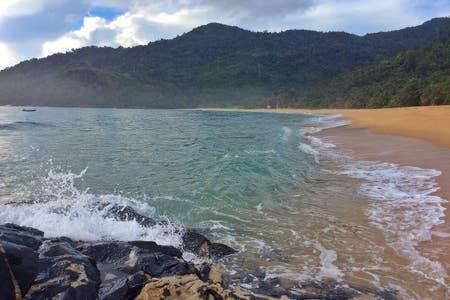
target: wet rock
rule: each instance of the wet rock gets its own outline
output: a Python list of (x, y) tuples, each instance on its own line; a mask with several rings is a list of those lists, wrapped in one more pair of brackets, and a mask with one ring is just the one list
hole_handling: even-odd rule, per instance
[(217, 260), (225, 256), (237, 253), (237, 251), (230, 247), (223, 244), (217, 243), (213, 243), (203, 235), (192, 229), (187, 229), (182, 237), (183, 245), (183, 249), (187, 251), (191, 252), (201, 257), (205, 257)]
[(9, 299), (22, 298), (27, 292), (38, 272), (38, 254), (33, 250), (40, 246), (43, 233), (35, 229), (27, 227), (23, 227), (12, 224), (0, 225), (0, 298)]
[(28, 227), (24, 227), (13, 224), (5, 224), (0, 226), (0, 241), (10, 242), (15, 244), (25, 246), (35, 250), (40, 246), (44, 233), (36, 229)]
[(99, 290), (98, 297), (99, 300), (115, 300), (134, 299), (138, 294), (144, 285), (149, 282), (150, 276), (142, 272), (140, 272), (125, 278), (108, 280), (102, 283)]
[(105, 269), (101, 264), (106, 264), (128, 274), (132, 274), (139, 271), (143, 271), (153, 276), (164, 276), (188, 274), (196, 272), (195, 268), (190, 264), (181, 259), (182, 254), (180, 250), (170, 246), (161, 246), (153, 242), (143, 241), (136, 241), (132, 242), (108, 242), (88, 244), (88, 243), (81, 245), (77, 248), (80, 252), (94, 259), (99, 265), (99, 269)]
[(107, 216), (111, 216), (120, 221), (128, 221), (133, 220), (137, 222), (141, 225), (147, 227), (156, 226), (157, 222), (151, 218), (145, 216), (138, 213), (132, 208), (128, 206), (113, 205), (109, 210)]
[(209, 247), (209, 256), (214, 259), (219, 259), (225, 256), (231, 255), (237, 253), (237, 251), (230, 247), (226, 245), (218, 243), (212, 243)]
[(75, 299), (85, 300), (96, 299), (97, 295), (97, 289), (100, 282), (100, 274), (96, 267), (94, 260), (73, 248), (71, 244), (65, 241), (54, 241), (48, 240), (43, 242), (39, 250), (39, 272), (27, 295), (27, 299)]
[(108, 242), (86, 243), (80, 244), (77, 248), (82, 254), (87, 256), (96, 261), (98, 270), (100, 271), (101, 284), (99, 290), (99, 299), (133, 299), (151, 276), (159, 277), (177, 275), (194, 274), (198, 272), (193, 265), (183, 260), (181, 251), (173, 247), (159, 245), (153, 242), (143, 241), (134, 241), (132, 242)]
[(7, 242), (1, 242), (0, 251), (3, 257), (6, 262), (11, 273), (11, 279), (15, 286), (20, 288), (21, 295), (25, 295), (33, 282), (38, 272), (38, 257), (37, 253), (28, 247)]
[(16, 287), (15, 282), (11, 275), (12, 272), (10, 268), (7, 260), (3, 250), (0, 247), (0, 300), (13, 299), (17, 298), (16, 297)]
[(183, 234), (182, 239), (184, 251), (185, 250), (201, 256), (204, 256), (208, 254), (208, 250), (209, 246), (211, 243), (206, 237), (195, 231), (190, 229), (187, 229), (185, 233)]
[(170, 246), (165, 246), (159, 245), (152, 241), (133, 241), (128, 243), (141, 249), (147, 250), (151, 252), (160, 252), (170, 256), (182, 258), (182, 252), (178, 249), (174, 247)]
[(128, 293), (127, 278), (119, 278), (121, 279), (110, 280), (103, 282), (100, 286), (98, 294), (98, 298), (102, 300), (117, 300), (128, 299), (127, 294)]
[(126, 263), (126, 269), (136, 272), (137, 271), (142, 271), (154, 277), (191, 274), (197, 273), (197, 271), (193, 265), (179, 258), (174, 257), (167, 253), (134, 247), (130, 253), (128, 261)]
[(96, 242), (94, 243), (84, 243), (77, 246), (77, 250), (78, 250), (83, 254), (92, 258), (98, 263), (108, 263), (118, 265), (122, 265), (128, 260), (128, 256), (134, 246), (126, 242)]

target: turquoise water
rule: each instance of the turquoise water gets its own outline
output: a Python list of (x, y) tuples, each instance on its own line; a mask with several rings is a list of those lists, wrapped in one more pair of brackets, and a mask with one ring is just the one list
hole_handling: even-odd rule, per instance
[[(0, 223), (13, 222), (42, 229), (49, 236), (63, 235), (80, 239), (154, 240), (161, 244), (180, 245), (179, 228), (192, 227), (202, 229), (211, 239), (229, 244), (239, 250), (239, 254), (224, 260), (223, 267), (231, 273), (251, 274), (264, 272), (265, 277), (284, 276), (301, 281), (330, 278), (339, 282), (348, 282), (383, 288), (396, 288), (406, 297), (423, 295), (423, 287), (432, 291), (445, 290), (442, 285), (447, 275), (440, 266), (426, 260), (414, 251), (419, 236), (426, 235), (441, 216), (440, 200), (426, 201), (422, 205), (431, 205), (436, 214), (420, 220), (410, 218), (415, 212), (409, 210), (405, 216), (399, 215), (397, 203), (427, 198), (436, 187), (433, 178), (439, 174), (433, 170), (407, 169), (391, 164), (358, 161), (337, 151), (334, 146), (310, 135), (320, 129), (345, 124), (337, 117), (321, 118), (304, 115), (205, 111), (51, 108), (38, 108), (36, 112), (24, 112), (18, 107), (0, 107), (0, 203), (27, 203), (23, 205), (0, 205)], [(146, 229), (133, 222), (120, 222), (104, 217), (89, 206), (99, 202), (126, 204), (151, 217), (168, 219), (170, 224), (163, 228)], [(423, 283), (419, 290), (415, 285), (418, 281)], [(420, 260), (420, 267), (413, 264)]]
[[(13, 201), (34, 198), (37, 186), (33, 186), (33, 181), (46, 176), (49, 170), (59, 168), (63, 172), (79, 173), (87, 167), (85, 174), (78, 187), (82, 190), (89, 188), (92, 193), (99, 194), (118, 193), (136, 198), (144, 197), (154, 205), (158, 213), (173, 217), (190, 226), (212, 219), (217, 211), (223, 215), (244, 209), (253, 209), (260, 204), (269, 206), (277, 205), (281, 200), (299, 193), (310, 183), (312, 177), (319, 172), (312, 156), (298, 150), (300, 138), (298, 130), (310, 117), (294, 115), (271, 115), (213, 112), (156, 110), (75, 109), (41, 108), (37, 113), (25, 113), (16, 108), (3, 108), (0, 117), (3, 123), (0, 127), (2, 181), (9, 183), (2, 190), (2, 201)], [(228, 221), (232, 220), (223, 216)]]

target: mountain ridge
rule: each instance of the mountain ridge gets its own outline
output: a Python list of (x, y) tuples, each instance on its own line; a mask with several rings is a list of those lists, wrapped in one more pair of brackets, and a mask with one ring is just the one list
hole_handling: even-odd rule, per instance
[(66, 106), (147, 107), (170, 108), (175, 107), (222, 106), (261, 106), (272, 100), (277, 91), (293, 87), (297, 88), (313, 82), (329, 80), (356, 69), (396, 55), (402, 51), (419, 48), (438, 38), (440, 29), (449, 23), (450, 18), (436, 18), (417, 26), (389, 32), (376, 33), (360, 36), (343, 32), (319, 32), (307, 30), (289, 30), (277, 33), (254, 32), (237, 27), (215, 23), (200, 26), (171, 40), (161, 40), (130, 48), (86, 47), (64, 54), (56, 54), (45, 58), (26, 61), (0, 72), (0, 104)]

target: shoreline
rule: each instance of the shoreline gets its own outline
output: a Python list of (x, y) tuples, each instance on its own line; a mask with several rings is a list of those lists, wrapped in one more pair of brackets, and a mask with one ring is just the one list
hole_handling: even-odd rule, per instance
[(450, 187), (450, 106), (418, 107), (379, 109), (320, 109), (316, 110), (308, 109), (203, 109), (207, 111), (225, 111), (248, 112), (301, 114), (324, 115), (339, 115), (350, 122), (347, 126), (326, 129), (314, 135), (318, 136), (328, 142), (335, 144), (338, 149), (349, 152), (361, 160), (379, 161), (397, 164), (401, 166), (412, 166), (427, 169), (437, 170), (441, 172), (435, 179), (440, 189), (431, 194), (443, 199), (442, 205), (445, 209), (442, 223), (431, 228), (432, 235), (429, 240), (421, 241), (416, 248), (426, 257), (440, 262), (448, 274), (450, 269), (450, 253), (445, 250), (450, 248)]
[(197, 110), (208, 111), (254, 112), (304, 114), (323, 115), (339, 115), (350, 121), (349, 128), (369, 128), (375, 133), (400, 135), (412, 138), (422, 139), (442, 147), (450, 148), (450, 105), (443, 105), (441, 106), (403, 107), (395, 108), (369, 109), (293, 109), (289, 108), (277, 109), (252, 109), (202, 108)]

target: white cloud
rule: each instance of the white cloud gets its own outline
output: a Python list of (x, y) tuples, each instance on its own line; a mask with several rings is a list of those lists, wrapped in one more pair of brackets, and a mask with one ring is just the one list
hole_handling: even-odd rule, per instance
[(18, 63), (19, 61), (6, 45), (2, 43), (0, 43), (0, 70), (4, 69), (4, 68), (12, 66)]
[(287, 16), (287, 20), (291, 23), (299, 22), (303, 24), (305, 28), (317, 30), (328, 31), (332, 30), (337, 31), (349, 31), (355, 33), (361, 34), (373, 31), (391, 30), (419, 24), (426, 20), (427, 18), (418, 14), (411, 8), (415, 7), (409, 1), (401, 0), (386, 0), (382, 1), (376, 0), (368, 0), (364, 1), (352, 0), (348, 1), (332, 0), (323, 0), (315, 6), (299, 14), (292, 14)]
[(66, 52), (72, 49), (90, 45), (103, 46), (119, 46), (128, 47), (146, 44), (150, 41), (162, 38), (168, 38), (201, 24), (201, 19), (207, 12), (204, 8), (184, 9), (170, 13), (162, 11), (154, 11), (154, 5), (137, 7), (132, 11), (126, 12), (115, 19), (111, 21), (98, 17), (84, 17), (83, 25), (80, 29), (68, 32), (54, 40), (45, 42), (42, 47), (42, 56), (47, 56), (59, 52)]
[(10, 17), (17, 16), (30, 15), (43, 10), (48, 3), (53, 0), (31, 0), (33, 1), (25, 0), (0, 0), (0, 19), (3, 17)]
[[(9, 54), (12, 49), (19, 51), (12, 57), (46, 56), (58, 52), (65, 52), (72, 49), (90, 45), (103, 46), (122, 46), (127, 47), (144, 44), (162, 38), (170, 38), (188, 31), (197, 26), (212, 22), (218, 22), (241, 27), (252, 30), (264, 30), (277, 31), (289, 29), (308, 29), (326, 31), (346, 31), (360, 34), (377, 31), (397, 29), (403, 27), (417, 25), (435, 16), (450, 15), (450, 3), (446, 0), (429, 1), (425, 0), (364, 0), (284, 0), (272, 1), (248, 0), (84, 0), (0, 0), (0, 19), (4, 33), (3, 45), (9, 47)], [(86, 15), (93, 5), (117, 8), (125, 12), (111, 21), (97, 16), (84, 16), (81, 28), (71, 30), (65, 29), (50, 35), (38, 37), (41, 31), (52, 30), (56, 27), (48, 23), (46, 29), (27, 29), (27, 23), (32, 18), (51, 11), (61, 15), (60, 19), (72, 24), (81, 18), (80, 11), (84, 11)], [(9, 25), (11, 29), (21, 27), (37, 41), (30, 45), (31, 37), (27, 41), (7, 40), (8, 34), (19, 39), (21, 35), (14, 30), (7, 30)], [(24, 18), (16, 18), (16, 23), (8, 23), (13, 16), (28, 16)], [(54, 6), (59, 5), (57, 9), (48, 9)], [(43, 23), (47, 19), (38, 17)], [(0, 29), (0, 42), (2, 42), (2, 33)]]

